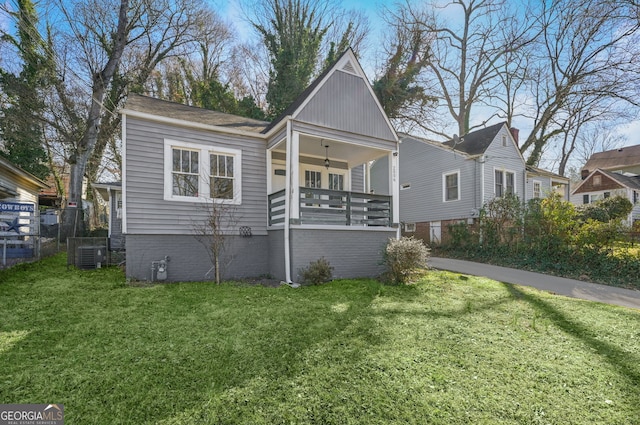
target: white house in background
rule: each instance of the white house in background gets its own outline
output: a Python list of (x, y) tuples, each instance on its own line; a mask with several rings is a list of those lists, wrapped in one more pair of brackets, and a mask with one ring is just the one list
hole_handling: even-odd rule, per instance
[[(504, 122), (466, 134), (459, 138), (442, 143), (426, 140), (406, 134), (400, 134), (399, 169), (400, 197), (400, 218), (403, 228), (403, 234), (416, 236), (430, 243), (439, 244), (446, 232), (447, 225), (460, 222), (473, 223), (485, 203), (493, 198), (515, 193), (523, 201), (546, 196), (553, 191), (561, 193), (564, 199), (569, 200), (569, 179), (547, 171), (527, 166), (518, 148), (517, 129), (510, 129)], [(372, 189), (377, 190), (386, 190), (383, 179), (378, 179), (377, 172), (383, 177), (389, 166), (382, 160), (372, 166)]]
[[(222, 278), (237, 278), (269, 275), (290, 282), (297, 281), (300, 269), (324, 256), (334, 268), (334, 277), (372, 276), (380, 272), (380, 251), (389, 239), (399, 236), (397, 168), (398, 137), (385, 114), (353, 52), (348, 50), (307, 88), (279, 118), (269, 123), (136, 95), (130, 96), (121, 112), (123, 128), (122, 232), (125, 238), (127, 277), (144, 280), (156, 280), (153, 265), (163, 260), (167, 263), (161, 277), (170, 280), (207, 280), (214, 276), (207, 250), (197, 239), (194, 227), (206, 220), (208, 204), (214, 203), (231, 208), (237, 222), (227, 222)], [(369, 194), (367, 168), (370, 162), (384, 157), (393, 164), (387, 176), (387, 191)]]
[(4, 158), (0, 158), (0, 265), (7, 265), (7, 258), (30, 258), (38, 255), (39, 229), (39, 214), (38, 195), (41, 190), (48, 187), (46, 183), (29, 173), (21, 169)]

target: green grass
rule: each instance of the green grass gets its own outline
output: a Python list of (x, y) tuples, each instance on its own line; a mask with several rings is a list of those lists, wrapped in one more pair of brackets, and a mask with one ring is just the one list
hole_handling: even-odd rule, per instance
[(141, 287), (128, 286), (119, 270), (66, 271), (64, 256), (0, 272), (0, 403), (64, 403), (66, 424), (119, 423), (142, 424), (430, 424), (640, 424), (640, 311), (559, 297), (530, 289), (446, 272), (431, 272), (413, 286), (384, 286), (373, 280), (348, 280), (299, 289), (254, 287), (230, 284), (188, 283)]

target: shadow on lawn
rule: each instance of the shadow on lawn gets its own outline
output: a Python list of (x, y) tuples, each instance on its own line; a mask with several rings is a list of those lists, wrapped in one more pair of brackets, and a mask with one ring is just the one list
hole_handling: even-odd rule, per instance
[(578, 339), (591, 348), (635, 387), (635, 397), (639, 399), (638, 405), (640, 406), (640, 397), (637, 392), (638, 383), (640, 383), (640, 359), (638, 356), (622, 350), (616, 346), (599, 339), (593, 335), (595, 332), (584, 325), (570, 319), (563, 312), (556, 308), (550, 303), (546, 302), (540, 298), (522, 291), (512, 284), (502, 282), (512, 295), (516, 299), (524, 300), (536, 309), (547, 316), (553, 323), (569, 335)]

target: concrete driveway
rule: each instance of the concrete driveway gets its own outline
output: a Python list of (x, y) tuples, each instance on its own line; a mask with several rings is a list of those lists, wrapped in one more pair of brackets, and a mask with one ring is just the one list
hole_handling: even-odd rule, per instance
[(487, 277), (497, 281), (533, 287), (539, 289), (570, 297), (640, 309), (640, 291), (597, 284), (521, 270), (474, 262), (447, 258), (431, 257), (429, 261), (430, 266), (437, 269), (451, 271), (464, 274)]

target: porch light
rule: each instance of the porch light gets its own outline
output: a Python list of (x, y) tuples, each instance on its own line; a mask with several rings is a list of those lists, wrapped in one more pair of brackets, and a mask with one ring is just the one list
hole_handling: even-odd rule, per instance
[(322, 145), (325, 149), (325, 157), (324, 164), (327, 169), (331, 168), (330, 167), (330, 161), (328, 158), (328, 151), (329, 145), (325, 145), (324, 146), (323, 141), (321, 138), (321, 147)]

